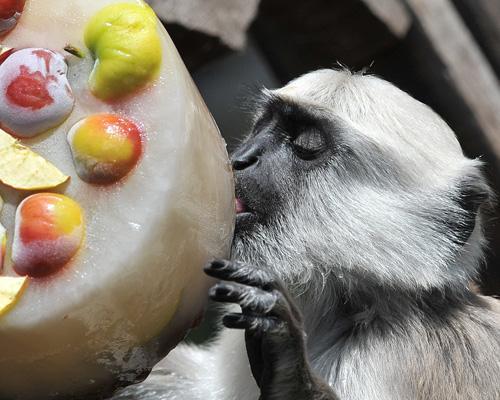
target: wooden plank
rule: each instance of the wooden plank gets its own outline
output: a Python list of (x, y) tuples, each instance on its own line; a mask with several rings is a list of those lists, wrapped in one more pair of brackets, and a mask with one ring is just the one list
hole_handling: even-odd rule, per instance
[(152, 6), (163, 21), (180, 25), (190, 30), (197, 31), (210, 36), (219, 38), (225, 45), (235, 50), (241, 50), (246, 41), (246, 32), (257, 12), (260, 0), (146, 0)]
[(396, 37), (403, 38), (407, 33), (411, 24), (411, 17), (400, 0), (362, 0), (365, 4), (373, 13), (377, 17), (386, 24), (386, 25)]
[[(500, 167), (500, 86), (493, 70), (453, 5), (449, 0), (405, 0), (441, 62), (442, 68), (440, 72), (436, 67), (436, 72), (445, 74), (476, 118), (483, 135), (494, 154)], [(434, 68), (431, 64), (428, 68)]]
[(453, 2), (484, 52), (494, 69), (498, 77), (500, 77), (500, 1), (496, 0), (453, 0)]

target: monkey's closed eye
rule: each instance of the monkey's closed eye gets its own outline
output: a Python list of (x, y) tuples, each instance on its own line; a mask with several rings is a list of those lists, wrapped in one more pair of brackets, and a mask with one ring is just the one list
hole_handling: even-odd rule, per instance
[(326, 142), (324, 137), (322, 133), (317, 130), (307, 130), (302, 132), (292, 140), (292, 144), (294, 149), (296, 153), (299, 157), (307, 160), (313, 158), (324, 150), (326, 146)]

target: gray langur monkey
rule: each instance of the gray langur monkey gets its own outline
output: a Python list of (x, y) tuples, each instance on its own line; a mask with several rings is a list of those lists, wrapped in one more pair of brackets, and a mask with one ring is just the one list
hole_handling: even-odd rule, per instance
[(206, 273), (221, 280), (209, 293), (217, 302), (232, 303), (222, 321), (226, 327), (212, 344), (202, 347), (179, 345), (153, 372), (145, 382), (121, 391), (115, 399), (169, 400), (500, 400), (500, 313), (496, 300), (481, 296), (469, 288), (481, 264), (485, 242), (483, 231), (484, 216), (493, 196), (482, 175), (480, 162), (465, 157), (455, 136), (447, 124), (429, 108), (380, 78), (336, 70), (319, 70), (296, 79), (280, 90), (263, 91), (252, 132), (232, 157), (237, 182), (238, 214), (231, 261), (214, 261), (205, 268)]

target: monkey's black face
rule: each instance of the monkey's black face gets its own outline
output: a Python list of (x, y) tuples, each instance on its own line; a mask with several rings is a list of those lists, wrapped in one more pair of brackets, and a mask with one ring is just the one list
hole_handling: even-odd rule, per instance
[(336, 130), (331, 125), (331, 120), (322, 117), (318, 110), (308, 110), (305, 106), (271, 95), (263, 99), (260, 113), (251, 133), (247, 139), (233, 154), (232, 161), (236, 179), (237, 214), (236, 227), (236, 236), (250, 232), (258, 225), (265, 225), (276, 220), (286, 212), (293, 212), (289, 199), (295, 198), (305, 174), (327, 162), (334, 153), (337, 144), (332, 132)]

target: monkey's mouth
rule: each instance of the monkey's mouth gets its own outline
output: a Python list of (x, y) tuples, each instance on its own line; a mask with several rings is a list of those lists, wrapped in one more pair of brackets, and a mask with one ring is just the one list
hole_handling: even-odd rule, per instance
[(243, 199), (237, 197), (235, 202), (236, 218), (236, 232), (246, 231), (252, 223), (256, 222), (256, 215), (254, 211), (249, 208)]
[(244, 213), (248, 212), (245, 204), (241, 198), (236, 198), (235, 203), (236, 214), (238, 215)]
[(247, 205), (244, 200), (238, 197), (237, 197), (235, 201), (235, 208), (237, 216), (237, 217), (247, 215), (253, 215), (255, 214)]

